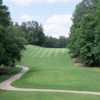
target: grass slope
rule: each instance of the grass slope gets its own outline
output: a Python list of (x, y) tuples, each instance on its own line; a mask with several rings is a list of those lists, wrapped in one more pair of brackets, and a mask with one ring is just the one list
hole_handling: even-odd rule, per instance
[(15, 85), (19, 87), (32, 88), (38, 88), (55, 89), (65, 89), (89, 91), (100, 91), (100, 69), (98, 68), (91, 68), (81, 67), (77, 66), (72, 63), (72, 60), (69, 55), (67, 49), (54, 49), (44, 48), (33, 46), (27, 46), (27, 50), (24, 53), (24, 55), (21, 64), (23, 65), (27, 65), (30, 69), (30, 70), (27, 74), (23, 76), (21, 80), (14, 82), (13, 86), (14, 85)]

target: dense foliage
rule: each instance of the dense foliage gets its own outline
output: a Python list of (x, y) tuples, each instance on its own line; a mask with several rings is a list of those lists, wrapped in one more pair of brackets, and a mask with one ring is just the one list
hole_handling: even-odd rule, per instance
[(12, 24), (11, 22), (10, 15), (8, 11), (8, 8), (2, 4), (2, 0), (0, 0), (0, 65), (9, 66), (14, 66), (16, 61), (20, 60), (21, 58), (21, 50), (25, 49), (24, 48), (24, 42), (23, 44), (22, 39), (18, 38), (15, 34), (15, 31), (12, 31), (12, 27), (13, 28), (11, 24)]
[(69, 47), (73, 56), (75, 57), (79, 57), (81, 61), (82, 62), (87, 65), (92, 66), (99, 66), (100, 64), (100, 0), (84, 0), (79, 4), (77, 5), (76, 10), (73, 17), (73, 24), (71, 28), (71, 33), (69, 43)]
[(24, 22), (20, 25), (17, 24), (17, 23), (13, 26), (14, 28), (14, 30), (16, 30), (17, 35), (21, 37), (25, 40), (27, 44), (36, 45), (45, 47), (54, 48), (65, 48), (67, 45), (67, 40), (69, 39), (65, 38), (67, 37), (61, 36), (58, 38), (50, 37), (45, 35), (43, 30), (42, 25), (35, 21), (30, 21), (28, 22)]
[(43, 31), (42, 24), (41, 26), (38, 22), (34, 21), (30, 21), (28, 22), (24, 22), (18, 27), (21, 29), (22, 33), (24, 33), (25, 38), (28, 43), (31, 44), (42, 46), (42, 44), (43, 44), (45, 40), (45, 36)]
[(44, 47), (53, 48), (63, 48), (67, 47), (68, 42), (68, 38), (64, 37), (65, 36), (61, 36), (58, 38), (50, 37), (46, 36), (45, 39), (45, 41), (43, 45)]

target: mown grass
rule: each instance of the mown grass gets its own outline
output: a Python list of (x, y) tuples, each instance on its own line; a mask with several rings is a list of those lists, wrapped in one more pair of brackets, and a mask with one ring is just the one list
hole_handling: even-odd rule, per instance
[[(25, 52), (22, 54), (24, 55), (20, 64), (25, 65), (27, 65), (30, 69), (30, 71), (26, 74), (19, 80), (13, 83), (16, 87), (35, 88), (48, 88), (62, 89), (83, 90), (96, 91), (100, 91), (100, 84), (99, 86), (100, 80), (100, 69), (98, 68), (89, 68), (78, 66), (73, 63), (72, 64), (72, 59), (71, 59), (67, 49), (54, 49), (44, 48), (32, 46), (27, 46), (27, 48)], [(98, 96), (79, 94), (57, 93), (39, 92), (17, 92), (11, 91), (13, 92), (0, 91), (0, 100), (100, 100), (100, 96)]]
[(85, 95), (71, 94), (57, 93), (48, 93), (34, 92), (36, 93), (32, 92), (0, 92), (0, 100), (100, 100), (100, 97), (99, 96)]
[(100, 91), (100, 69), (98, 68), (89, 68), (78, 66), (73, 63), (71, 58), (69, 54), (67, 49), (54, 49), (44, 48), (32, 46), (27, 46), (27, 50), (24, 53), (24, 55), (21, 64), (23, 65), (27, 65), (30, 69), (31, 70), (18, 81), (14, 82), (13, 86), (14, 85), (15, 85), (19, 87), (32, 88), (38, 88), (55, 89), (67, 89), (74, 90), (91, 91)]

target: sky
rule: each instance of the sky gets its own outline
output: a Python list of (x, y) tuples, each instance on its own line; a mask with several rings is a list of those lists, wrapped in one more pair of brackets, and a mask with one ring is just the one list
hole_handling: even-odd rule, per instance
[(44, 33), (49, 36), (57, 37), (58, 38), (60, 36), (64, 36), (68, 37), (70, 32), (70, 28), (72, 24), (72, 16), (75, 9), (75, 6), (81, 1), (83, 0), (3, 0), (5, 5), (7, 5), (9, 8), (10, 14), (11, 12), (11, 17), (14, 22), (18, 22), (20, 25), (22, 22), (31, 21), (37, 21), (41, 24), (42, 24), (44, 29)]

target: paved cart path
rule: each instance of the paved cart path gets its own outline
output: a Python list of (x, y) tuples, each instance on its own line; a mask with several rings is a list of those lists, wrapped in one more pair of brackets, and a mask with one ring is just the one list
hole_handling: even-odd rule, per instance
[(24, 74), (28, 72), (29, 68), (25, 66), (22, 66), (22, 68), (21, 72), (20, 72), (17, 74), (13, 76), (7, 80), (4, 81), (0, 83), (0, 88), (1, 90), (12, 91), (22, 91), (26, 92), (24, 91), (29, 92), (33, 92), (31, 91), (36, 92), (45, 92), (58, 93), (68, 93), (77, 94), (90, 95), (96, 95), (100, 96), (100, 92), (86, 91), (79, 91), (75, 90), (77, 91), (73, 90), (65, 90), (51, 89), (37, 89), (23, 88), (19, 88), (12, 86), (12, 83), (17, 80), (21, 78)]

